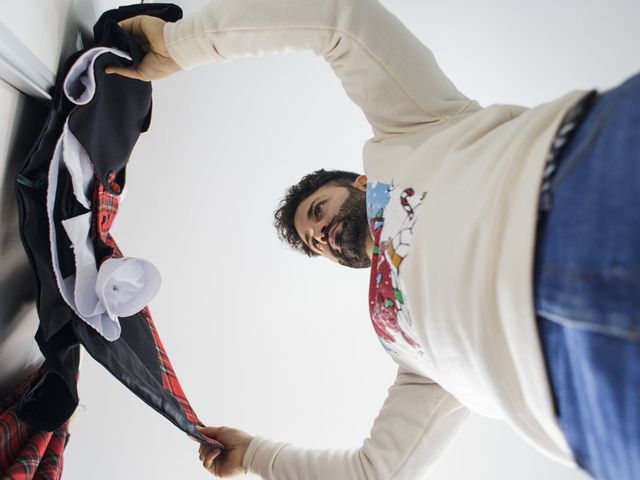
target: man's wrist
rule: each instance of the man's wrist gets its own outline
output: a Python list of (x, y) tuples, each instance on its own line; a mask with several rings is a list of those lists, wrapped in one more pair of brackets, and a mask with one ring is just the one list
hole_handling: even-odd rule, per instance
[(242, 464), (245, 475), (251, 471), (251, 465), (260, 444), (263, 440), (263, 438), (258, 436), (254, 436), (249, 443), (243, 457)]
[(216, 60), (211, 47), (208, 43), (207, 37), (198, 33), (196, 25), (197, 14), (191, 14), (178, 21), (173, 23), (169, 22), (166, 23), (163, 30), (164, 42), (170, 56), (179, 66), (182, 70), (187, 70), (199, 65), (205, 64)]

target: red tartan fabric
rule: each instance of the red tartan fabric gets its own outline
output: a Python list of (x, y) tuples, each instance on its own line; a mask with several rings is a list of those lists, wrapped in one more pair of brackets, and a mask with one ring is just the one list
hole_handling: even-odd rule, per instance
[(144, 316), (152, 333), (158, 356), (162, 366), (162, 383), (164, 388), (170, 391), (179, 402), (189, 421), (197, 425), (203, 426), (203, 423), (199, 420), (188, 401), (173, 369), (156, 329), (148, 307), (145, 307), (141, 312)]
[(33, 380), (37, 379), (37, 373), (25, 380), (0, 402), (0, 478), (15, 480), (56, 480), (61, 477), (63, 465), (63, 454), (68, 436), (68, 422), (54, 432), (33, 432), (29, 426), (17, 417), (16, 412), (18, 402)]
[[(111, 227), (115, 218), (119, 204), (119, 199), (117, 195), (112, 194), (107, 191), (100, 181), (96, 180), (95, 183), (93, 204), (92, 227), (92, 237), (100, 241), (113, 250), (115, 247), (115, 243), (108, 233)], [(118, 184), (112, 183), (112, 189), (113, 188)], [(114, 175), (108, 177), (112, 179)]]
[[(110, 228), (115, 218), (119, 204), (117, 195), (109, 193), (98, 179), (94, 188), (93, 221), (93, 237), (96, 242), (100, 242), (112, 251), (111, 257), (116, 258), (122, 257), (122, 253), (109, 233)], [(140, 313), (144, 316), (152, 334), (161, 369), (162, 384), (163, 388), (171, 392), (179, 403), (188, 420), (196, 425), (202, 426), (203, 424), (198, 418), (187, 399), (168, 357), (151, 316), (149, 309), (145, 307)], [(108, 179), (114, 191), (120, 191), (119, 186), (113, 182), (115, 175), (110, 175)], [(216, 441), (210, 440), (211, 445), (219, 445)], [(102, 262), (107, 258), (102, 258), (97, 261)]]

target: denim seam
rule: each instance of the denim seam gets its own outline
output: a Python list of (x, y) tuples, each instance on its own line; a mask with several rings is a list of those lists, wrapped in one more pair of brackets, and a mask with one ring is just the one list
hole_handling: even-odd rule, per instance
[(635, 341), (640, 340), (640, 330), (620, 328), (609, 325), (596, 324), (591, 322), (577, 320), (553, 313), (543, 310), (539, 310), (536, 314), (550, 321), (573, 329), (593, 332), (627, 340)]
[(559, 265), (554, 261), (547, 260), (545, 263), (539, 266), (540, 275), (553, 275), (557, 280), (572, 281), (586, 280), (593, 283), (600, 284), (622, 286), (631, 285), (635, 287), (640, 279), (640, 269), (632, 268), (627, 268), (619, 260), (614, 263), (611, 260), (612, 265), (598, 265), (576, 266), (575, 265), (564, 267)]

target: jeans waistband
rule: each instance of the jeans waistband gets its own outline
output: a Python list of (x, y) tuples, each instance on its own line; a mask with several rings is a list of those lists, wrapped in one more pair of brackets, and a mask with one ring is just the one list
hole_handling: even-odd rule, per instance
[(575, 103), (566, 113), (551, 143), (547, 156), (540, 190), (539, 209), (539, 213), (547, 212), (551, 209), (552, 203), (552, 194), (551, 189), (554, 177), (562, 160), (562, 155), (573, 134), (584, 118), (585, 118), (597, 97), (597, 92), (592, 90)]

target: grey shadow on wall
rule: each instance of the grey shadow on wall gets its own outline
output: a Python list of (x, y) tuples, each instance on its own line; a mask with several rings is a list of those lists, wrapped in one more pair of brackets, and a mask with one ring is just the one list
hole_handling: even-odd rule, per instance
[(3, 180), (0, 186), (0, 339), (7, 339), (17, 327), (20, 318), (19, 311), (35, 300), (35, 279), (20, 239), (15, 184), (17, 170), (30, 151), (46, 121), (48, 110), (44, 105), (24, 95), (21, 94), (14, 120), (7, 157), (1, 167), (3, 171), (0, 176)]

